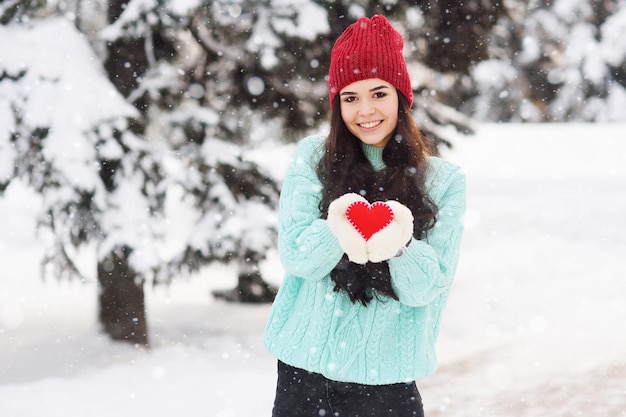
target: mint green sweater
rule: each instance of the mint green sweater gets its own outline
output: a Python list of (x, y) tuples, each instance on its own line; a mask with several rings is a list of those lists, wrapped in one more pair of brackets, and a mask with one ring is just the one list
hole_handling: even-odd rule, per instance
[[(457, 266), (465, 212), (465, 177), (459, 168), (440, 158), (429, 157), (426, 182), (427, 192), (439, 208), (436, 225), (429, 231), (427, 240), (413, 239), (405, 253), (388, 261), (394, 289), (400, 300), (375, 298), (366, 306), (351, 302), (345, 293), (333, 291), (334, 285), (329, 274), (342, 257), (343, 251), (321, 215), (318, 205), (322, 187), (316, 175), (316, 166), (323, 152), (324, 137), (306, 137), (300, 144), (283, 185), (280, 200), (278, 250), (286, 274), (272, 308), (264, 334), (264, 346), (273, 355), (287, 364), (323, 375), (331, 380), (376, 385), (413, 381), (431, 374), (436, 366), (435, 341), (437, 337), (443, 308), (446, 302)], [(383, 169), (382, 149), (363, 144), (365, 153), (375, 169)]]

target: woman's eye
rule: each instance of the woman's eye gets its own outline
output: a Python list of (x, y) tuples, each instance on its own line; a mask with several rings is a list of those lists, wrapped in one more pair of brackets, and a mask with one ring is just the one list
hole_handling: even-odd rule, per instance
[(384, 92), (376, 92), (374, 95), (375, 98), (382, 98), (386, 96), (387, 94)]
[(353, 96), (348, 96), (344, 98), (344, 102), (349, 103), (353, 102), (357, 99)]

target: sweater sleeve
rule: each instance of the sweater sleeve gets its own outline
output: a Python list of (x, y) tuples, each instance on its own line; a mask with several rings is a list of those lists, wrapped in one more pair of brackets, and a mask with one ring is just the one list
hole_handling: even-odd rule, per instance
[(438, 213), (435, 226), (429, 231), (426, 240), (417, 240), (413, 238), (407, 250), (403, 255), (389, 260), (389, 264), (393, 287), (401, 303), (412, 306), (423, 306), (429, 304), (441, 294), (449, 289), (453, 280), (458, 262), (466, 204), (465, 189), (465, 176), (459, 168), (437, 158), (431, 158), (430, 176), (427, 182), (427, 189), (438, 208)]
[(280, 198), (278, 247), (281, 261), (284, 268), (287, 273), (304, 279), (319, 280), (327, 276), (343, 256), (343, 252), (338, 241), (328, 227), (326, 220), (321, 218), (321, 213), (319, 207), (322, 187), (317, 176), (316, 167), (323, 150), (322, 140), (318, 137), (305, 138), (299, 145), (296, 154), (283, 183)]

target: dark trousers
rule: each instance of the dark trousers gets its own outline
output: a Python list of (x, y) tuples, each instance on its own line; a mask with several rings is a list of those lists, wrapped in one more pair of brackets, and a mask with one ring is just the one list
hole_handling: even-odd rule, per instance
[(424, 417), (424, 412), (421, 397), (416, 386), (415, 382), (386, 385), (367, 385), (332, 381), (319, 374), (293, 367), (278, 361), (278, 378), (276, 395), (272, 417)]

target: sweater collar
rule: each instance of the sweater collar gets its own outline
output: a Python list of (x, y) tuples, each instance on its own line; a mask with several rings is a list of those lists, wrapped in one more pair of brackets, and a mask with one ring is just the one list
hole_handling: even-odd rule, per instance
[(370, 162), (376, 171), (382, 170), (386, 166), (383, 157), (383, 152), (384, 148), (380, 148), (372, 145), (366, 144), (362, 142), (361, 144), (364, 153), (366, 157)]

